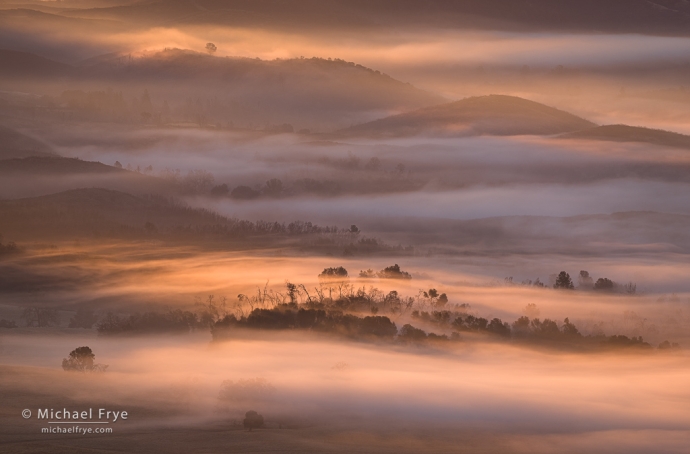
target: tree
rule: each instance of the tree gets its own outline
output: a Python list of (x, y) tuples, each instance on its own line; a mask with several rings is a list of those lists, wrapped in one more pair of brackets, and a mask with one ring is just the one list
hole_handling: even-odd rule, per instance
[(283, 184), (281, 180), (276, 178), (274, 178), (267, 181), (265, 185), (264, 192), (267, 195), (276, 197), (281, 195), (283, 191)]
[(585, 270), (581, 270), (579, 274), (579, 278), (578, 279), (579, 283), (579, 287), (582, 288), (591, 289), (593, 286), (593, 280), (588, 271)]
[(574, 289), (574, 285), (570, 276), (567, 272), (561, 271), (557, 277), (556, 282), (554, 285), (554, 289)]
[(390, 279), (410, 279), (412, 278), (410, 274), (406, 272), (401, 270), (398, 264), (393, 265), (385, 268), (376, 274), (379, 278)]
[(595, 290), (604, 291), (609, 291), (613, 290), (614, 286), (614, 282), (607, 278), (600, 278), (595, 282), (594, 287)]
[(320, 278), (348, 278), (348, 272), (344, 267), (340, 266), (338, 267), (332, 267), (326, 268), (317, 276)]
[(252, 410), (245, 413), (245, 418), (243, 421), (243, 425), (245, 429), (248, 429), (248, 431), (252, 431), (255, 428), (259, 428), (263, 426), (264, 420), (263, 416)]
[(216, 52), (217, 51), (217, 47), (214, 43), (210, 43), (210, 42), (205, 45), (205, 49), (210, 55)]
[(103, 372), (109, 366), (100, 364), (95, 364), (95, 355), (87, 345), (82, 347), (79, 347), (70, 352), (69, 357), (62, 360), (62, 368), (66, 371), (91, 372)]
[(230, 196), (235, 199), (246, 200), (253, 199), (259, 196), (259, 192), (255, 190), (248, 186), (240, 185), (235, 188), (231, 191)]

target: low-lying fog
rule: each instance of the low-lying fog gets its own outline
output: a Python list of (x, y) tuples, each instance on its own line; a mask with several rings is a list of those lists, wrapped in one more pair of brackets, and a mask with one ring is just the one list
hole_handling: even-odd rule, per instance
[[(567, 354), (550, 354), (497, 345), (476, 345), (445, 352), (429, 350), (401, 351), (386, 346), (349, 344), (284, 335), (265, 335), (210, 345), (202, 336), (182, 339), (135, 338), (114, 340), (81, 335), (3, 336), (2, 363), (42, 367), (24, 372), (33, 378), (28, 382), (12, 375), (2, 387), (23, 393), (39, 391), (42, 382), (77, 406), (93, 402), (130, 410), (129, 420), (118, 425), (118, 429), (155, 426), (159, 424), (203, 424), (211, 419), (239, 420), (249, 408), (261, 412), (269, 425), (335, 427), (341, 430), (437, 430), (442, 441), (456, 430), (499, 431), (536, 438), (520, 449), (540, 451), (537, 439), (546, 438), (560, 452), (575, 452), (570, 438), (576, 434), (581, 441), (615, 431), (626, 436), (605, 438), (589, 452), (644, 452), (652, 446), (662, 452), (682, 452), (690, 426), (687, 354), (639, 356), (602, 354), (591, 357)], [(88, 344), (96, 353), (97, 361), (109, 364), (109, 371), (101, 376), (76, 376), (55, 370), (55, 365), (76, 345)], [(153, 418), (136, 413), (141, 408), (168, 412)], [(227, 389), (224, 400), (218, 398), (224, 380), (234, 381)], [(637, 447), (628, 446), (629, 435), (635, 438)]]

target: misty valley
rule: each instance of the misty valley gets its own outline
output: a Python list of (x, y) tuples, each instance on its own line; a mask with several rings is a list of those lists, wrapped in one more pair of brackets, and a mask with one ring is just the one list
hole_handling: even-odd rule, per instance
[(0, 451), (10, 453), (177, 452), (546, 453), (686, 453), (690, 442), (690, 169), (690, 6), (681, 0), (599, 2), (502, 0), (448, 2), (175, 0), (0, 0)]

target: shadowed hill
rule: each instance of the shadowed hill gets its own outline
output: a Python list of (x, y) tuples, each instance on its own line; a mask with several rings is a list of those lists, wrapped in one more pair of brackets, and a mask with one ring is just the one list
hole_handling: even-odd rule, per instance
[(50, 146), (38, 140), (21, 133), (13, 129), (0, 125), (0, 160), (4, 159), (21, 158), (32, 156), (55, 156)]
[(594, 126), (591, 122), (566, 112), (542, 104), (517, 97), (502, 95), (488, 95), (490, 96), (472, 97), (455, 102), (421, 109), (354, 126), (340, 131), (335, 134), (345, 136), (398, 137), (420, 135), (459, 136), (482, 135), (549, 135), (580, 130)]
[(125, 170), (103, 164), (99, 162), (85, 161), (75, 158), (66, 158), (54, 156), (44, 157), (39, 157), (35, 156), (33, 157), (8, 159), (4, 160), (0, 160), (0, 174), (22, 174), (27, 173), (50, 174), (102, 173), (118, 173), (122, 174), (129, 173)]
[(85, 161), (75, 158), (69, 158), (54, 156), (36, 156), (32, 157), (0, 160), (0, 198), (17, 199), (45, 195), (78, 188), (103, 188), (137, 194), (148, 193), (175, 195), (182, 191), (182, 187), (169, 180), (151, 175), (107, 165), (99, 162)]
[[(380, 72), (355, 63), (337, 59), (305, 58), (282, 60), (264, 60), (234, 57), (218, 57), (180, 49), (169, 49), (163, 51), (130, 55), (108, 54), (84, 60), (78, 66), (66, 66), (24, 53), (26, 62), (18, 65), (13, 53), (0, 53), (0, 68), (12, 66), (14, 75), (52, 84), (60, 77), (63, 84), (68, 83), (74, 93), (86, 86), (106, 86), (122, 98), (106, 104), (107, 93), (92, 101), (102, 103), (90, 107), (120, 112), (126, 104), (121, 100), (132, 96), (141, 97), (145, 91), (151, 96), (144, 102), (139, 103), (129, 117), (131, 121), (141, 120), (141, 115), (167, 122), (193, 122), (203, 125), (212, 124), (231, 125), (254, 129), (258, 126), (290, 125), (298, 129), (317, 127), (330, 130), (390, 113), (407, 111), (444, 102), (444, 98), (404, 83)], [(75, 109), (67, 100), (58, 98), (52, 102), (61, 109)]]
[(31, 53), (0, 49), (0, 77), (22, 77), (41, 78), (67, 76), (73, 72), (73, 67)]
[(561, 136), (562, 138), (583, 139), (605, 141), (628, 142), (639, 142), (671, 147), (686, 149), (690, 149), (690, 136), (663, 130), (654, 129), (617, 124), (618, 125), (606, 125), (565, 134)]
[(338, 235), (343, 232), (334, 227), (320, 227), (307, 222), (295, 222), (288, 224), (258, 221), (254, 222), (227, 218), (209, 210), (192, 208), (174, 199), (154, 195), (138, 196), (118, 191), (98, 188), (71, 190), (51, 195), (13, 200), (0, 200), (0, 231), (7, 237), (19, 241), (47, 241), (81, 238), (112, 238), (188, 239), (196, 242), (206, 240), (221, 241), (225, 244), (235, 241), (248, 248), (252, 237), (260, 237), (260, 247), (276, 246), (276, 242), (267, 240), (267, 235), (279, 241), (289, 236), (332, 234)]

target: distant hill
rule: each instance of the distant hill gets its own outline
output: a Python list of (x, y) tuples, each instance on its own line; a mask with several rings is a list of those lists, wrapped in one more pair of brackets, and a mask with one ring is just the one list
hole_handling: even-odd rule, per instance
[(73, 71), (73, 67), (31, 53), (0, 49), (0, 77), (21, 78), (39, 78), (58, 77), (70, 75)]
[(46, 195), (79, 188), (102, 188), (134, 194), (155, 194), (178, 195), (183, 189), (171, 181), (148, 174), (131, 171), (97, 162), (54, 156), (33, 156), (24, 158), (17, 158), (0, 160), (0, 198), (16, 199)]
[[(287, 237), (300, 237), (311, 234), (337, 233), (335, 228), (323, 228), (306, 222), (295, 222), (287, 225), (270, 222), (253, 222), (227, 218), (209, 210), (192, 208), (174, 199), (154, 195), (138, 196), (119, 191), (99, 188), (76, 189), (43, 196), (11, 200), (0, 200), (0, 231), (5, 237), (17, 241), (52, 241), (83, 238), (124, 239), (177, 239), (190, 240), (196, 243), (210, 241), (227, 245), (234, 244), (238, 247), (250, 247), (253, 236), (258, 238), (255, 247), (275, 246)], [(266, 240), (267, 236), (274, 237), (274, 241)], [(335, 244), (325, 244), (331, 248)]]
[(592, 128), (595, 124), (571, 114), (542, 104), (517, 97), (502, 95), (490, 95), (478, 97), (471, 97), (455, 102), (428, 107), (354, 126), (337, 132), (336, 135), (348, 136), (397, 137), (421, 135), (461, 136), (482, 135), (550, 135)]
[(31, 156), (56, 156), (50, 146), (38, 140), (5, 126), (0, 125), (0, 159), (23, 158)]
[[(296, 130), (318, 128), (322, 130), (331, 130), (391, 113), (402, 112), (441, 103), (446, 99), (397, 80), (376, 70), (355, 63), (337, 59), (309, 58), (265, 60), (234, 57), (218, 57), (182, 49), (167, 50), (133, 55), (107, 54), (81, 61), (78, 66), (70, 66), (22, 53), (0, 52), (0, 68), (12, 67), (7, 75), (35, 78), (50, 84), (63, 75), (61, 87), (70, 87), (72, 93), (95, 87), (108, 87), (109, 91), (92, 93), (94, 100), (88, 99), (91, 109), (117, 112), (114, 117), (126, 116), (122, 109), (130, 109), (128, 121), (138, 121), (144, 116), (166, 122), (225, 126), (229, 124), (240, 128), (289, 130), (288, 124)], [(76, 109), (75, 101), (65, 107), (65, 98), (53, 101), (63, 109)], [(141, 100), (145, 90), (150, 97), (135, 106), (128, 101), (134, 97)], [(120, 96), (108, 102), (108, 96)], [(88, 113), (87, 118), (98, 117)], [(75, 118), (84, 117), (76, 113)]]
[(663, 130), (654, 129), (617, 124), (618, 125), (606, 125), (565, 134), (560, 137), (565, 138), (625, 142), (639, 142), (671, 147), (686, 149), (690, 149), (690, 136)]
[(465, 0), (461, 1), (397, 0), (294, 0), (289, 2), (234, 0), (175, 0), (171, 1), (143, 1), (124, 6), (86, 9), (65, 9), (62, 14), (66, 16), (132, 22), (148, 26), (174, 26), (208, 24), (242, 27), (289, 29), (319, 28), (330, 29), (356, 28), (363, 30), (388, 27), (421, 28), (462, 28), (522, 31), (578, 31), (627, 33), (678, 34), (688, 36), (690, 28), (690, 4), (684, 0), (558, 0)]
[(55, 174), (102, 173), (120, 173), (124, 174), (129, 172), (115, 167), (106, 165), (99, 162), (85, 161), (74, 158), (66, 158), (54, 156), (36, 156), (32, 157), (0, 160), (0, 174), (21, 174), (25, 173), (48, 174)]

